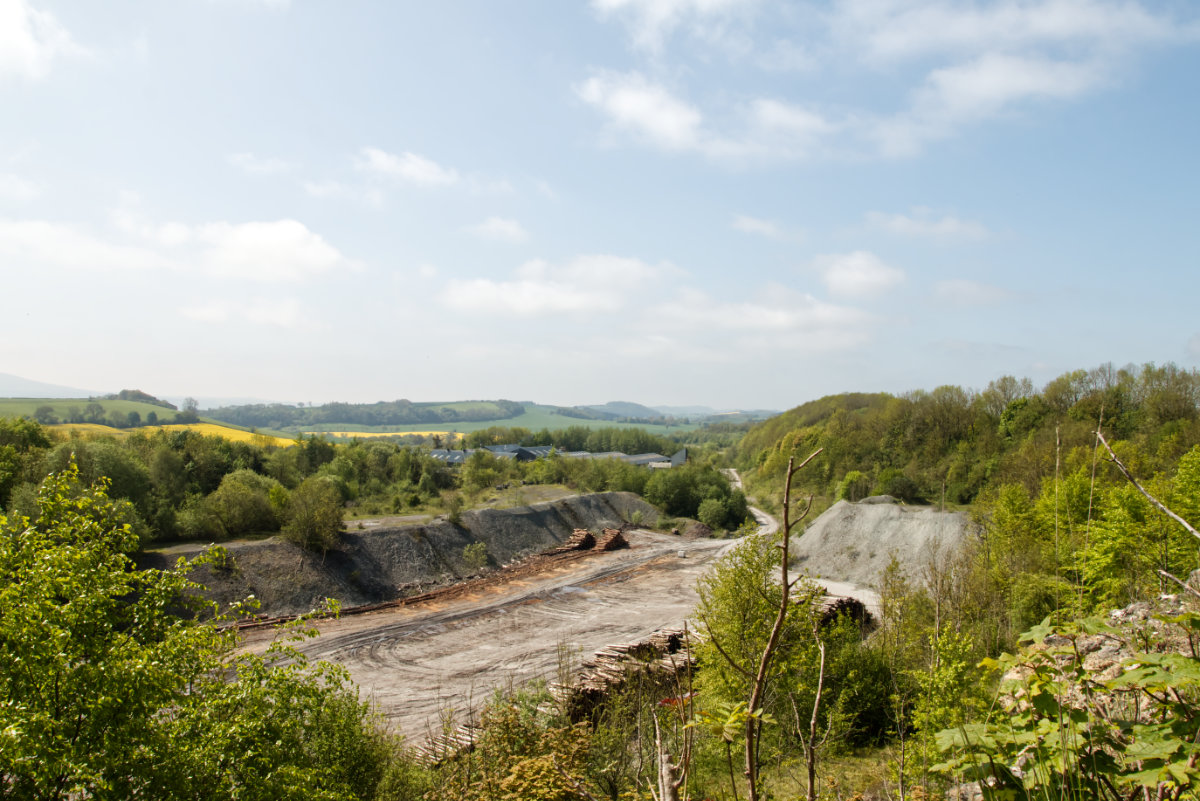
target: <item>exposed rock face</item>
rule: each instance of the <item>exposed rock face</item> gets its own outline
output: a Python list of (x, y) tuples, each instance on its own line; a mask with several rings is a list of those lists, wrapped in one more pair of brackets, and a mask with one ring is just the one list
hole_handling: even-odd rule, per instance
[(887, 496), (875, 496), (856, 503), (839, 501), (812, 522), (802, 534), (792, 538), (791, 552), (794, 566), (815, 577), (867, 587), (874, 585), (894, 554), (910, 576), (918, 576), (921, 566), (933, 558), (941, 559), (958, 548), (970, 530), (971, 524), (966, 514), (959, 512), (942, 512), (932, 507), (906, 506)]
[[(463, 558), (463, 547), (476, 542), (485, 542), (491, 564), (505, 564), (569, 541), (575, 529), (621, 528), (638, 511), (646, 519), (655, 519), (660, 512), (631, 493), (612, 492), (568, 497), (556, 501), (506, 510), (484, 510), (463, 512), (461, 526), (441, 520), (426, 524), (346, 532), (341, 547), (324, 555), (305, 551), (279, 538), (227, 546), (233, 558), (231, 567), (220, 570), (205, 565), (195, 570), (192, 577), (208, 589), (203, 595), (224, 605), (254, 595), (261, 604), (260, 612), (270, 616), (301, 614), (320, 604), (325, 597), (335, 598), (345, 607), (382, 602), (421, 592), (471, 575), (474, 571)], [(148, 553), (139, 560), (142, 567), (168, 568), (180, 554)]]

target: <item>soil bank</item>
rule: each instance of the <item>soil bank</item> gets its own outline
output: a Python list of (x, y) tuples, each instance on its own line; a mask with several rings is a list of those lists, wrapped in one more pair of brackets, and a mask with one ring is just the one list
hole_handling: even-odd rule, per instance
[[(458, 581), (474, 574), (463, 558), (463, 547), (480, 541), (486, 544), (490, 566), (505, 565), (566, 541), (575, 528), (619, 527), (636, 517), (652, 522), (660, 512), (631, 493), (611, 492), (567, 497), (556, 501), (505, 510), (490, 509), (464, 512), (458, 525), (440, 519), (430, 523), (345, 532), (341, 546), (323, 555), (306, 551), (276, 536), (263, 541), (226, 544), (232, 560), (226, 569), (203, 565), (194, 570), (191, 578), (207, 588), (203, 595), (224, 605), (253, 596), (260, 602), (260, 613), (270, 616), (302, 614), (320, 605), (325, 598), (333, 598), (348, 607), (394, 600)], [(148, 552), (139, 558), (139, 567), (166, 569), (180, 556), (196, 556), (204, 547), (197, 545), (193, 550), (174, 548), (168, 553)]]

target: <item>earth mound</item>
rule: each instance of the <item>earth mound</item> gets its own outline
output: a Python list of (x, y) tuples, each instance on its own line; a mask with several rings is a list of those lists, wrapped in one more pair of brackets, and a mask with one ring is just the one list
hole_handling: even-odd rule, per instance
[(801, 535), (793, 537), (791, 543), (792, 564), (814, 577), (866, 587), (874, 586), (894, 555), (911, 578), (917, 576), (921, 565), (957, 550), (973, 526), (964, 512), (941, 512), (935, 508), (903, 505), (889, 496), (875, 496), (856, 503), (839, 501), (814, 520)]
[[(192, 578), (206, 588), (202, 595), (224, 606), (252, 595), (260, 602), (260, 614), (279, 616), (302, 614), (320, 605), (324, 598), (335, 598), (345, 607), (385, 602), (420, 593), (470, 576), (476, 572), (464, 558), (463, 547), (478, 542), (486, 543), (489, 565), (503, 565), (568, 542), (576, 529), (620, 528), (636, 517), (654, 521), (660, 512), (632, 493), (610, 492), (569, 497), (546, 503), (504, 510), (489, 509), (463, 512), (459, 526), (442, 519), (426, 524), (344, 532), (340, 547), (324, 555), (306, 551), (276, 536), (264, 541), (226, 544), (231, 559), (222, 566), (202, 565), (193, 570)], [(181, 552), (144, 554), (138, 561), (141, 567), (167, 569)]]

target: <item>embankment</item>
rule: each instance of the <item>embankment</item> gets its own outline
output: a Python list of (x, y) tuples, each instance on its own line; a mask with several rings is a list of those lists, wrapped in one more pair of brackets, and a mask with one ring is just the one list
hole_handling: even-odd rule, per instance
[[(459, 526), (442, 520), (426, 524), (346, 532), (340, 547), (324, 555), (308, 552), (277, 537), (262, 541), (227, 544), (232, 561), (228, 567), (197, 566), (191, 577), (207, 588), (203, 596), (225, 605), (253, 595), (260, 603), (260, 613), (272, 616), (301, 614), (319, 605), (327, 597), (336, 599), (345, 607), (389, 601), (463, 579), (473, 572), (463, 559), (463, 548), (478, 541), (486, 544), (491, 567), (506, 564), (562, 543), (568, 539), (575, 528), (621, 527), (639, 513), (644, 520), (654, 521), (660, 513), (633, 493), (612, 492), (568, 497), (551, 502), (505, 510), (464, 511)], [(146, 553), (138, 560), (141, 567), (168, 568), (179, 555), (194, 555), (201, 550), (198, 546), (194, 552)]]
[(888, 496), (877, 496), (855, 503), (837, 502), (809, 525), (802, 535), (792, 538), (791, 547), (792, 564), (815, 577), (865, 588), (874, 587), (894, 554), (905, 572), (912, 578), (919, 578), (922, 568), (932, 560), (943, 561), (959, 547), (970, 532), (972, 524), (964, 512), (943, 512), (931, 507), (902, 505)]

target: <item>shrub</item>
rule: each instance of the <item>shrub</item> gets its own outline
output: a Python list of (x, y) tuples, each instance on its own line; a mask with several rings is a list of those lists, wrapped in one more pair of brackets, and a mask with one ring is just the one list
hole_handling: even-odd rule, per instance
[(306, 549), (319, 550), (323, 553), (336, 546), (340, 539), (343, 520), (343, 512), (341, 495), (331, 481), (324, 477), (317, 476), (306, 479), (291, 494), (287, 511), (287, 521), (283, 528), (283, 533), (288, 540)]

